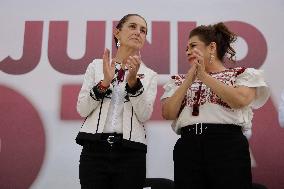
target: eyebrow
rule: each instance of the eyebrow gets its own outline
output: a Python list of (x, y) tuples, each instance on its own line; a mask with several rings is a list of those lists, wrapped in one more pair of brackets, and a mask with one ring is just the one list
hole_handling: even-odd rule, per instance
[[(138, 25), (138, 24), (134, 22), (130, 22), (129, 25), (136, 24), (134, 25)], [(146, 27), (145, 26), (141, 26), (141, 28), (146, 29)]]
[(197, 43), (199, 43), (194, 41), (188, 44), (191, 45)]

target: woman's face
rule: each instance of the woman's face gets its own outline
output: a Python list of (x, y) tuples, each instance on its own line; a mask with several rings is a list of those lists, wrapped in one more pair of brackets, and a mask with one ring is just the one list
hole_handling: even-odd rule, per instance
[(197, 49), (200, 50), (203, 55), (205, 64), (209, 61), (210, 55), (209, 46), (205, 46), (207, 45), (202, 41), (200, 40), (198, 36), (192, 36), (189, 40), (187, 45), (186, 52), (188, 58), (188, 62), (191, 64), (194, 64), (196, 59), (196, 55), (194, 54), (193, 49)]
[(130, 16), (126, 22), (125, 22), (120, 30), (116, 30), (116, 35), (115, 33), (116, 38), (120, 41), (121, 46), (126, 46), (138, 50), (142, 48), (145, 42), (147, 31), (147, 27), (145, 22), (141, 17), (137, 16)]

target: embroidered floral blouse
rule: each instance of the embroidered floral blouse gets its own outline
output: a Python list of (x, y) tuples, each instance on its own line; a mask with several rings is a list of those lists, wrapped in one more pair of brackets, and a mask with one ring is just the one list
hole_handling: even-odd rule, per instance
[[(256, 96), (252, 103), (245, 107), (240, 109), (233, 109), (225, 102), (220, 98), (208, 87), (199, 80), (195, 80), (194, 82), (188, 90), (182, 104), (178, 118), (171, 124), (175, 132), (179, 134), (182, 127), (197, 123), (212, 123), (235, 124), (239, 125), (243, 127), (243, 131), (250, 130), (252, 123), (253, 114), (252, 109), (256, 109), (264, 105), (269, 96), (269, 89), (264, 80), (263, 71), (250, 68), (240, 68), (227, 69), (221, 72), (210, 73), (211, 76), (228, 85), (233, 86), (239, 86), (256, 87)], [(164, 86), (165, 91), (161, 98), (162, 99), (172, 96), (185, 79), (185, 75), (174, 75)], [(194, 116), (193, 109), (196, 105), (199, 106), (199, 112), (197, 116)]]

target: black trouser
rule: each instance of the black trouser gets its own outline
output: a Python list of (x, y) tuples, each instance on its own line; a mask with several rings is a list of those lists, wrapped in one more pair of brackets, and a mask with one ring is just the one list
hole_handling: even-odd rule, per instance
[(124, 147), (120, 142), (116, 142), (111, 145), (105, 140), (103, 141), (99, 141), (89, 144), (84, 145), (80, 158), (79, 172), (79, 176), (82, 189), (142, 189), (145, 181), (146, 175), (146, 152), (142, 150)]
[(182, 130), (182, 135), (175, 145), (173, 157), (174, 161), (174, 177), (176, 189), (251, 189), (252, 185), (251, 166), (250, 162), (249, 145), (239, 126), (227, 125), (203, 125), (203, 128), (193, 126)]

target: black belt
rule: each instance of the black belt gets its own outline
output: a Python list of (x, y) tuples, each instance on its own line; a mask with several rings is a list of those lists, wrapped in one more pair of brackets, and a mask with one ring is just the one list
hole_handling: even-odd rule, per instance
[(100, 139), (103, 141), (105, 141), (109, 143), (111, 145), (113, 145), (115, 143), (121, 143), (123, 139), (123, 135), (122, 134), (114, 133), (101, 133)]
[(232, 124), (221, 124), (203, 123), (196, 123), (198, 124), (189, 125), (181, 128), (181, 136), (196, 135), (216, 134), (224, 133), (228, 133), (232, 134), (236, 133), (237, 134), (242, 133), (242, 129), (241, 126), (236, 125)]

